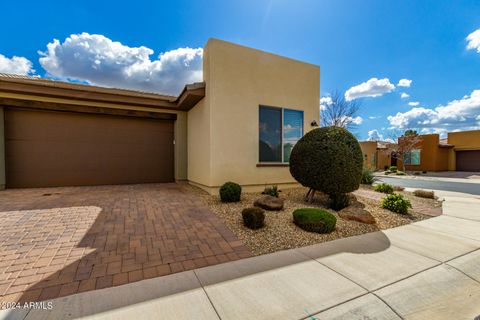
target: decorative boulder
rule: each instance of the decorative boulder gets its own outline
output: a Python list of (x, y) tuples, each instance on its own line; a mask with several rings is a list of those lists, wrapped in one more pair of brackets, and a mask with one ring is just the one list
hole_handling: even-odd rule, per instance
[(284, 200), (280, 198), (275, 197), (268, 195), (264, 195), (254, 201), (254, 206), (259, 207), (266, 210), (273, 211), (278, 211), (283, 209), (284, 205)]
[(346, 220), (350, 220), (355, 221), (362, 223), (369, 224), (375, 224), (376, 222), (375, 218), (367, 211), (363, 209), (355, 208), (346, 208), (338, 212), (338, 215), (342, 218)]

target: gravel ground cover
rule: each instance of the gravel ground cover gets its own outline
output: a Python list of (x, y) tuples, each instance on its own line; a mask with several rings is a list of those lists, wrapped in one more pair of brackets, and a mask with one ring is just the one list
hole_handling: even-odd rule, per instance
[[(195, 189), (214, 213), (222, 219), (225, 223), (244, 243), (255, 255), (259, 255), (292, 248), (300, 247), (333, 240), (395, 227), (429, 218), (432, 216), (421, 213), (427, 208), (433, 210), (441, 210), (441, 203), (435, 200), (418, 198), (407, 192), (398, 192), (411, 199), (414, 209), (407, 215), (394, 213), (380, 207), (380, 199), (387, 195), (377, 193), (367, 186), (362, 186), (358, 191), (353, 193), (354, 199), (352, 205), (357, 208), (366, 210), (373, 215), (377, 223), (373, 225), (341, 219), (335, 211), (326, 208), (327, 196), (317, 193), (313, 203), (305, 203), (304, 199), (307, 189), (303, 187), (283, 190), (279, 196), (285, 200), (284, 210), (278, 211), (266, 211), (265, 227), (257, 230), (251, 230), (243, 226), (241, 213), (242, 209), (252, 206), (255, 199), (259, 197), (261, 193), (242, 193), (241, 201), (234, 203), (222, 203), (217, 195), (210, 195), (191, 186), (186, 187)], [(336, 229), (331, 234), (319, 234), (305, 231), (293, 224), (292, 213), (296, 208), (316, 207), (325, 209), (336, 215), (337, 219)]]

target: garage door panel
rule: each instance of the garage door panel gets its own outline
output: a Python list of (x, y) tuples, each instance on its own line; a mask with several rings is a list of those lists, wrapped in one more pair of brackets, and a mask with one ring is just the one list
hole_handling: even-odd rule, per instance
[(457, 171), (461, 171), (480, 172), (480, 150), (470, 150), (468, 151), (456, 151), (456, 169)]
[(174, 180), (173, 171), (173, 122), (149, 119), (83, 114), (18, 110), (7, 109), (5, 122), (7, 178), (7, 187), (32, 187), (111, 184), (160, 182), (170, 182)]

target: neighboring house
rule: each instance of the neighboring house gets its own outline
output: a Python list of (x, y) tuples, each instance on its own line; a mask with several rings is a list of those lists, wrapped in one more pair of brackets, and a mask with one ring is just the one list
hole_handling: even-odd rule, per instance
[[(476, 172), (480, 171), (480, 130), (475, 131), (449, 132), (447, 139), (440, 139), (439, 134), (418, 135), (418, 147), (405, 155), (404, 159), (396, 159), (395, 154), (388, 143), (371, 141), (364, 141), (360, 142), (365, 159), (364, 166), (382, 170), (391, 165), (396, 165), (401, 166), (402, 161), (405, 161), (405, 170), (410, 171), (469, 171)], [(387, 159), (387, 165), (384, 161), (385, 157), (390, 157), (390, 163)], [(401, 139), (397, 142), (401, 144)]]
[(283, 187), (298, 185), (289, 173), (288, 162), (291, 148), (302, 135), (313, 128), (312, 121), (319, 122), (320, 70), (317, 66), (219, 40), (210, 39), (204, 48), (203, 67), (203, 82), (187, 85), (178, 97), (120, 89), (104, 88), (28, 77), (0, 75), (0, 185), (11, 188), (163, 182), (186, 180), (214, 194), (225, 181), (234, 181), (251, 190), (262, 188), (266, 184), (276, 184)]

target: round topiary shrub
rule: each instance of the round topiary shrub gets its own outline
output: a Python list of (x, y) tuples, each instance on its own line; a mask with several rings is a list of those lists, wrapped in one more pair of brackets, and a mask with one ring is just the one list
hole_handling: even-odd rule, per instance
[(256, 207), (253, 207), (249, 208), (243, 209), (242, 214), (243, 221), (245, 226), (251, 229), (258, 229), (263, 227), (264, 226), (265, 214), (263, 209)]
[(293, 219), (295, 224), (304, 230), (312, 232), (323, 233), (328, 233), (332, 232), (335, 228), (336, 222), (336, 216), (324, 210), (319, 209), (315, 208), (302, 208), (294, 211), (293, 214)]
[(236, 202), (240, 201), (241, 195), (241, 187), (239, 184), (232, 182), (226, 182), (226, 183), (222, 185), (219, 191), (221, 201), (224, 202)]
[(391, 194), (383, 199), (382, 204), (382, 208), (390, 210), (390, 211), (402, 214), (407, 214), (409, 208), (413, 208), (410, 201), (399, 194)]
[[(353, 191), (359, 188), (362, 177), (363, 161), (363, 155), (358, 141), (350, 132), (343, 128), (335, 127), (323, 127), (310, 131), (297, 142), (292, 150), (290, 157), (290, 172), (294, 178), (304, 186), (328, 194), (333, 201), (331, 203), (336, 203), (334, 198), (338, 199), (342, 195)], [(347, 199), (343, 196), (342, 200)]]

